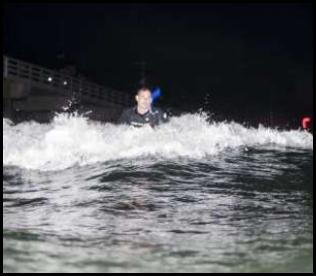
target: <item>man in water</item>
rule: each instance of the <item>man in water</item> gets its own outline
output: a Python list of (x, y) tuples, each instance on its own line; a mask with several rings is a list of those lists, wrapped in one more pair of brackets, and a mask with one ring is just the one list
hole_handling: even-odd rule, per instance
[(136, 106), (128, 109), (124, 110), (119, 120), (119, 123), (133, 125), (131, 126), (140, 127), (146, 125), (151, 125), (149, 126), (154, 127), (160, 124), (168, 121), (168, 115), (159, 108), (152, 107), (152, 95), (150, 89), (143, 87), (137, 91), (137, 93), (135, 97), (137, 104)]

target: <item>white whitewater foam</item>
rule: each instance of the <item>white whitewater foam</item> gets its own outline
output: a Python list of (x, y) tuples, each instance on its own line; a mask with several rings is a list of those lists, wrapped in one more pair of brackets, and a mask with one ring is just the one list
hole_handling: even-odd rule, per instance
[(99, 123), (78, 115), (58, 114), (50, 124), (41, 124), (34, 122), (25, 122), (14, 126), (8, 119), (3, 119), (3, 164), (19, 166), (27, 169), (50, 170), (60, 170), (76, 165), (84, 165), (111, 160), (115, 160), (123, 158), (138, 158), (144, 156), (153, 156), (157, 158), (175, 158), (179, 157), (202, 158), (209, 155), (218, 154), (228, 148), (264, 146), (273, 146), (279, 148), (286, 148), (290, 147), (313, 150), (313, 137), (310, 133), (300, 130), (283, 131), (263, 127), (255, 128), (248, 128), (234, 122), (207, 123), (206, 116), (199, 114), (188, 114), (171, 118), (170, 122), (153, 129), (149, 127), (135, 128), (130, 126)]

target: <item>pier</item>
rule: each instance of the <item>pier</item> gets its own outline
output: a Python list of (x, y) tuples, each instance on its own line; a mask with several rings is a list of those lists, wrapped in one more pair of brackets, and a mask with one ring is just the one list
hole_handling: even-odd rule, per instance
[(19, 122), (25, 120), (33, 120), (41, 122), (47, 122), (52, 119), (56, 112), (61, 112), (78, 110), (79, 113), (86, 113), (89, 119), (107, 122), (115, 122), (124, 108), (132, 104), (130, 95), (124, 92), (102, 86), (84, 79), (75, 77), (61, 71), (53, 70), (27, 62), (7, 56), (3, 56), (3, 116), (10, 119), (15, 122)]

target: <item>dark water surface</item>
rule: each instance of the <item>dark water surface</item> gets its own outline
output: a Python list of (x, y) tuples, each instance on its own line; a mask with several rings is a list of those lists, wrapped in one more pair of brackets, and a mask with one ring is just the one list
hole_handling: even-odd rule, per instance
[(5, 164), (3, 170), (3, 272), (313, 272), (313, 151), (309, 149), (266, 147), (254, 147), (227, 149), (216, 155), (197, 159), (185, 157), (159, 159), (152, 157), (124, 158), (95, 163), (83, 166), (75, 165), (70, 168), (54, 171), (29, 170), (21, 167)]

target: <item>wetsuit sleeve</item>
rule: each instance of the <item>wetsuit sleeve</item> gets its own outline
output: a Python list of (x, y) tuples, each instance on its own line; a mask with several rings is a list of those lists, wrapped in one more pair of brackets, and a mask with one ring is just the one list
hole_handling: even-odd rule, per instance
[(169, 117), (167, 113), (167, 112), (162, 111), (160, 114), (160, 121), (161, 123), (165, 123), (169, 121)]
[(121, 115), (118, 121), (119, 124), (129, 124), (129, 118), (127, 112), (127, 110), (124, 110)]

